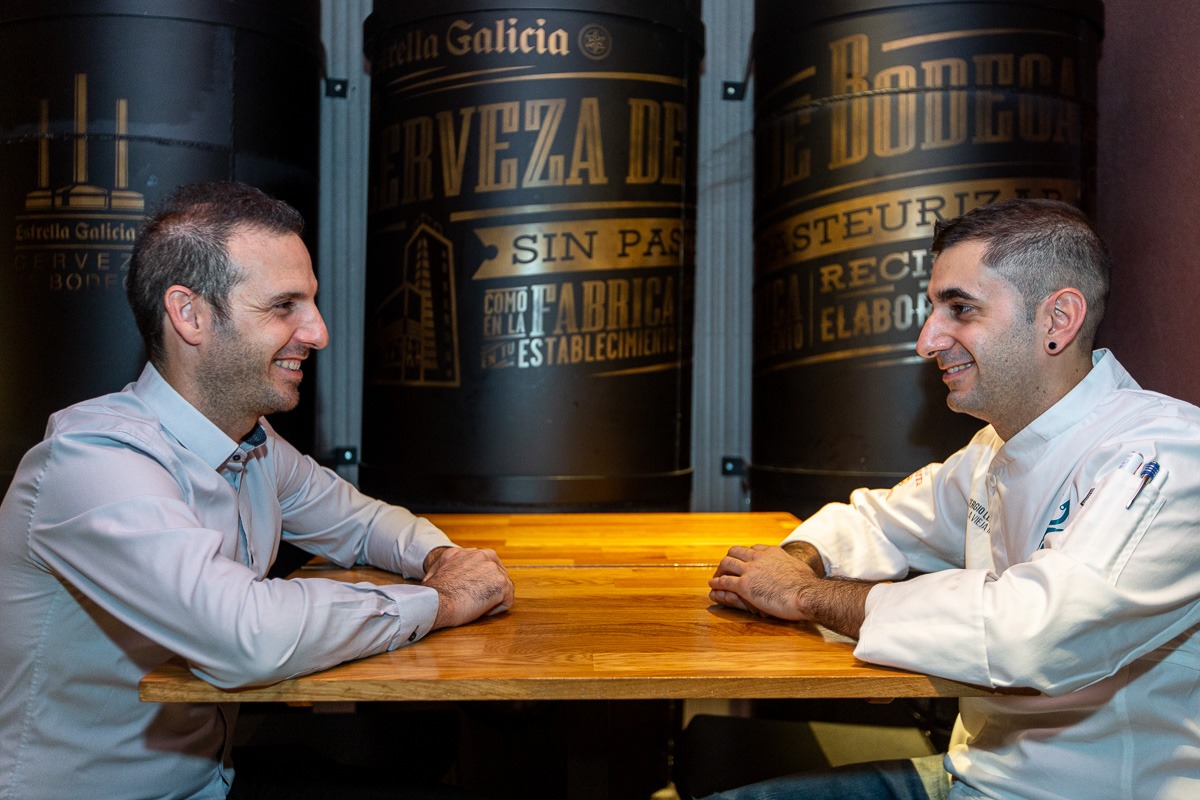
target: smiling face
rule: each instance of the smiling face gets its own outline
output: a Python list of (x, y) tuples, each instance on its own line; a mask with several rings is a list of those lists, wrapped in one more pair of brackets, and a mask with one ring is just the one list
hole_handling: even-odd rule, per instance
[(229, 294), (227, 319), (215, 322), (195, 364), (194, 383), (201, 395), (196, 406), (236, 440), (248, 433), (260, 416), (294, 408), (298, 402), (303, 365), (311, 351), (322, 349), (328, 342), (328, 333), (315, 301), (317, 285), (307, 248), (295, 234), (280, 235), (253, 230), (235, 232), (228, 241), (228, 254), (241, 271), (241, 279)]
[(982, 264), (986, 244), (970, 240), (945, 249), (935, 259), (928, 291), (933, 308), (919, 336), (917, 351), (924, 358), (936, 359), (949, 393), (947, 401), (950, 408), (976, 417), (992, 424), (1002, 439), (1009, 439), (1059, 399), (1053, 397), (1036, 324), (1028, 319), (1022, 297), (1014, 285)]

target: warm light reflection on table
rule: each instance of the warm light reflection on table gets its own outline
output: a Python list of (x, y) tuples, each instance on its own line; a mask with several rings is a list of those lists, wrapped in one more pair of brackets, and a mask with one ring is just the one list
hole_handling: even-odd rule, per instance
[[(793, 516), (777, 514), (566, 514), (562, 515), (444, 515), (432, 517), (457, 543), (495, 548), (510, 568), (518, 599), (512, 611), (459, 628), (438, 631), (414, 645), (271, 686), (234, 691), (219, 690), (193, 677), (181, 663), (172, 662), (147, 675), (140, 684), (143, 701), (345, 701), (843, 697), (878, 698), (978, 695), (988, 691), (938, 678), (870, 665), (854, 659), (852, 643), (812, 625), (765, 620), (710, 604), (706, 581), (730, 543), (778, 542), (797, 523)], [(393, 582), (396, 576), (373, 569), (343, 570), (318, 564), (299, 571), (302, 577)]]

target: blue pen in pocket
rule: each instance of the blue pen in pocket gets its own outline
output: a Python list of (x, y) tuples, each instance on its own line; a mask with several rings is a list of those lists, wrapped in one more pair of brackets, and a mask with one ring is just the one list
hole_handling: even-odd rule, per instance
[(1144, 465), (1138, 475), (1140, 480), (1136, 488), (1126, 504), (1124, 508), (1129, 509), (1144, 487), (1158, 474), (1160, 467), (1158, 463), (1152, 460)]

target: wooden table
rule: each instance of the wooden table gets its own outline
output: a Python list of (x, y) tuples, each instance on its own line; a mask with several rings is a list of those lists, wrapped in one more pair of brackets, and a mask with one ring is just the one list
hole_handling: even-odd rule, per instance
[(798, 518), (788, 512), (757, 512), (749, 513), (463, 514), (428, 515), (430, 519), (453, 540), (464, 546), (494, 549), (508, 567), (544, 566), (715, 566), (733, 544), (778, 543), (799, 524)]
[[(991, 691), (948, 680), (866, 664), (853, 658), (853, 644), (816, 626), (767, 620), (714, 605), (708, 600), (706, 581), (729, 545), (778, 541), (798, 523), (790, 514), (441, 515), (432, 518), (459, 544), (494, 547), (509, 567), (518, 598), (512, 611), (458, 628), (438, 631), (415, 645), (270, 686), (230, 691), (217, 689), (192, 676), (181, 663), (171, 662), (147, 675), (139, 685), (142, 700), (159, 702), (492, 700), (703, 698), (882, 698), (983, 695)], [(396, 576), (370, 569), (343, 570), (319, 565), (302, 569), (301, 577), (394, 582)]]

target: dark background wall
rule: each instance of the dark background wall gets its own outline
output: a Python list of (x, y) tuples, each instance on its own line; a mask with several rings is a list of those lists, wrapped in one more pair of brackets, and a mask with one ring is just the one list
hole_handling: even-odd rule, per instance
[(1110, 247), (1115, 263), (1109, 310), (1100, 333), (1100, 343), (1112, 349), (1142, 386), (1200, 404), (1200, 323), (1196, 320), (1200, 299), (1200, 58), (1200, 4), (1192, 0), (1105, 0), (1106, 30), (1100, 64), (1097, 225)]

